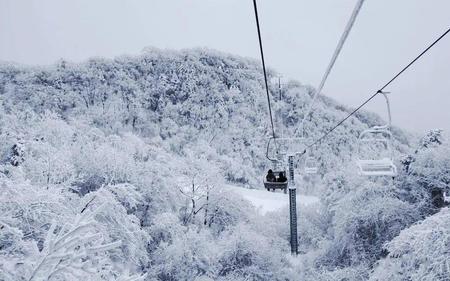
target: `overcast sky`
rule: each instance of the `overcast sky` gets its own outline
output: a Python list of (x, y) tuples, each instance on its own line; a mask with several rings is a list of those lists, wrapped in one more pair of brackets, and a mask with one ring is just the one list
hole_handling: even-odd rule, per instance
[[(123, 54), (138, 54), (146, 46), (176, 49), (195, 47), (206, 47), (244, 56), (259, 58), (259, 53), (252, 0), (12, 0), (0, 0), (0, 60), (32, 65), (50, 64), (61, 58), (77, 62), (93, 56), (112, 57)], [(349, 106), (356, 106), (374, 91), (380, 87), (450, 26), (450, 0), (366, 0), (355, 25), (324, 89), (324, 93)], [(259, 0), (260, 17), (267, 64), (288, 78), (292, 78), (306, 84), (317, 85), (357, 0)], [(442, 128), (450, 131), (450, 35), (390, 87), (394, 124), (418, 132), (433, 128)], [(369, 105), (368, 109), (384, 114), (385, 109), (380, 98)]]

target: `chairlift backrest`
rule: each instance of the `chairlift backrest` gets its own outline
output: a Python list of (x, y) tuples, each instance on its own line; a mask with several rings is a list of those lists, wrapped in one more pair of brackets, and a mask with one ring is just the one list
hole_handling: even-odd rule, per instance
[(363, 147), (369, 147), (371, 144), (374, 148), (378, 144), (382, 144), (387, 152), (389, 157), (392, 158), (393, 152), (391, 143), (392, 143), (393, 136), (388, 127), (384, 126), (375, 126), (370, 129), (363, 131), (360, 135), (358, 139), (359, 144), (358, 147), (358, 151), (359, 157), (364, 152), (362, 151)]

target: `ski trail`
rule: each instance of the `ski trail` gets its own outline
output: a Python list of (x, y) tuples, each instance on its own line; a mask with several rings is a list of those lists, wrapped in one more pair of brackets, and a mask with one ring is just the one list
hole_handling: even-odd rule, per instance
[[(239, 194), (244, 198), (252, 203), (252, 205), (256, 208), (263, 214), (270, 212), (276, 211), (285, 207), (289, 204), (288, 194), (285, 194), (281, 191), (273, 192), (269, 192), (265, 190), (249, 189), (241, 187), (230, 185), (226, 185), (225, 188)], [(297, 194), (297, 205), (301, 205), (306, 206), (308, 205), (320, 203), (320, 201), (318, 197)]]

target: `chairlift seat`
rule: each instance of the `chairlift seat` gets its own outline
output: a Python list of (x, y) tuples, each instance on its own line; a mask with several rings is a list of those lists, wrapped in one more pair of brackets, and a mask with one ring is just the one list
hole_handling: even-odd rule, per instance
[(264, 184), (265, 188), (269, 190), (272, 189), (286, 189), (288, 185), (288, 183), (287, 181), (283, 182), (270, 182), (266, 180), (264, 180)]
[(313, 157), (309, 156), (310, 157), (307, 157), (305, 161), (305, 165), (304, 172), (307, 174), (316, 174), (318, 171), (318, 169), (316, 161)]
[(393, 159), (386, 158), (382, 158), (384, 159), (371, 160), (373, 159), (367, 160), (358, 160), (357, 163), (359, 169), (359, 173), (362, 175), (369, 176), (391, 176), (393, 177), (397, 175), (397, 169), (395, 165), (392, 160)]
[[(280, 189), (285, 191), (283, 192), (286, 192), (288, 184), (288, 182), (287, 180), (283, 182), (273, 181), (266, 181), (268, 180), (264, 177), (263, 183), (264, 181), (264, 186), (268, 191), (273, 190)], [(285, 171), (276, 171), (274, 172), (273, 172), (275, 177), (277, 178), (282, 172), (285, 174)]]
[[(384, 96), (386, 102), (388, 117), (388, 123), (381, 126), (375, 126), (361, 133), (358, 139), (358, 154), (363, 156), (362, 148), (375, 148), (377, 154), (377, 159), (369, 159), (359, 158), (357, 161), (358, 171), (360, 175), (371, 176), (388, 176), (395, 177), (397, 174), (397, 169), (393, 161), (393, 155), (394, 155), (392, 146), (393, 136), (390, 130), (391, 124), (391, 113), (389, 100), (386, 92), (382, 92), (378, 92)], [(380, 156), (387, 152), (390, 156)]]

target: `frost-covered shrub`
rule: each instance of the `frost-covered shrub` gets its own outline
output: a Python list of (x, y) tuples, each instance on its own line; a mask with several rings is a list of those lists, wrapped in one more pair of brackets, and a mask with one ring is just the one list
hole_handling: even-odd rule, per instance
[(277, 247), (271, 247), (271, 238), (251, 230), (247, 225), (239, 224), (236, 228), (222, 234), (218, 246), (222, 249), (220, 252), (217, 267), (217, 274), (222, 277), (227, 275), (244, 277), (250, 280), (285, 280), (287, 274), (283, 271), (286, 261), (286, 255)]
[(360, 176), (355, 176), (356, 169), (356, 164), (353, 160), (352, 162), (341, 165), (339, 169), (328, 173), (323, 177), (323, 183), (318, 185), (321, 191), (319, 195), (324, 202), (326, 204), (331, 206), (335, 204), (350, 193), (355, 192), (363, 186), (367, 184), (367, 178)]
[[(323, 244), (330, 238), (328, 233), (331, 219), (324, 205), (317, 203), (305, 206), (299, 203), (297, 207), (298, 233), (299, 252), (303, 254), (315, 252), (310, 256), (313, 260), (310, 262), (314, 263), (314, 259), (322, 253), (316, 252), (324, 246)], [(259, 231), (269, 236), (282, 238), (285, 245), (279, 245), (279, 247), (288, 247), (290, 236), (289, 210), (287, 206), (286, 208), (276, 212), (266, 214), (262, 220), (256, 226)]]
[(105, 179), (102, 177), (96, 175), (92, 175), (75, 181), (71, 184), (71, 190), (74, 190), (73, 191), (81, 196), (83, 196), (89, 193), (97, 190), (105, 184)]
[(29, 179), (36, 184), (44, 185), (61, 184), (70, 183), (75, 172), (72, 162), (72, 139), (75, 133), (73, 127), (68, 124), (53, 113), (47, 113), (39, 117), (27, 133), (25, 145), (26, 149), (24, 155), (24, 164), (23, 162), (24, 171)]
[(331, 209), (333, 216), (333, 242), (324, 258), (323, 263), (333, 265), (357, 265), (363, 263), (370, 263), (381, 257), (383, 253), (382, 245), (399, 234), (401, 230), (416, 221), (420, 215), (414, 206), (408, 203), (397, 199), (391, 187), (373, 183), (341, 198)]
[(105, 187), (110, 192), (115, 195), (115, 199), (120, 202), (125, 209), (128, 214), (132, 214), (142, 218), (144, 214), (142, 214), (145, 202), (144, 196), (139, 190), (138, 188), (130, 184), (120, 184), (116, 185), (112, 185)]
[[(364, 265), (360, 266), (357, 266), (340, 268), (330, 269), (323, 268), (313, 269), (308, 268), (302, 277), (303, 280), (320, 281), (363, 281), (367, 280), (368, 276), (367, 267)], [(390, 280), (389, 278), (384, 280)]]
[(389, 253), (387, 257), (379, 261), (372, 274), (370, 280), (376, 281), (387, 280), (397, 281), (404, 280), (424, 280), (428, 281), (437, 280), (448, 280), (450, 273), (450, 254), (448, 250), (450, 246), (450, 229), (448, 224), (450, 219), (450, 211), (447, 207), (439, 212), (412, 226), (402, 231), (397, 237), (385, 244), (384, 248)]
[(160, 280), (193, 280), (197, 277), (205, 275), (213, 275), (215, 265), (217, 262), (216, 246), (209, 232), (205, 230), (187, 229), (188, 230), (172, 237), (170, 243), (160, 243), (159, 247), (153, 254), (154, 265), (151, 270), (154, 275)]
[(56, 190), (50, 190), (46, 188), (31, 185), (25, 182), (16, 182), (5, 179), (0, 184), (0, 216), (2, 223), (10, 227), (18, 229), (23, 235), (23, 239), (35, 241), (38, 248), (41, 249), (50, 223), (54, 220), (59, 221), (64, 221), (70, 218), (70, 210), (71, 204), (64, 204), (61, 199), (64, 192), (62, 189)]
[(37, 256), (39, 252), (36, 241), (26, 238), (23, 233), (19, 228), (8, 225), (0, 216), (0, 280), (25, 280), (26, 277), (29, 276), (32, 269), (31, 265), (23, 262), (30, 256)]
[(224, 163), (223, 163), (225, 174), (225, 179), (230, 182), (235, 183), (242, 185), (247, 185), (251, 181), (251, 177), (248, 170), (246, 167), (241, 165), (232, 159), (228, 157), (222, 157), (226, 159), (224, 159)]
[(172, 213), (160, 213), (153, 221), (151, 227), (147, 230), (152, 238), (151, 245), (152, 249), (159, 247), (159, 244), (172, 244), (174, 240), (178, 237), (183, 235), (187, 230), (186, 226), (181, 225), (180, 221), (177, 215)]
[(90, 276), (96, 279), (108, 276), (110, 278), (114, 276), (114, 266), (110, 266), (111, 261), (106, 254), (107, 251), (112, 250), (121, 245), (121, 241), (115, 241), (111, 243), (107, 243), (105, 237), (95, 226), (94, 216), (103, 208), (101, 206), (92, 211), (87, 211), (88, 205), (84, 206), (80, 213), (75, 215), (72, 222), (67, 222), (60, 226), (54, 222), (50, 226), (42, 249), (38, 256), (34, 257), (27, 257), (27, 263), (32, 264), (33, 270), (29, 276), (29, 280), (74, 280)]
[(434, 213), (447, 204), (444, 201), (444, 193), (450, 191), (450, 146), (443, 137), (441, 130), (433, 130), (422, 138), (418, 147), (413, 153), (406, 156), (402, 159), (402, 169), (399, 179), (400, 195), (406, 200), (416, 205), (424, 216), (426, 216)]
[(323, 205), (319, 203), (306, 206), (300, 206), (298, 209), (298, 233), (299, 251), (303, 253), (319, 251), (323, 248), (324, 244), (330, 238), (329, 231), (331, 221), (331, 217)]
[(249, 222), (254, 219), (256, 214), (254, 208), (249, 203), (240, 196), (233, 192), (227, 191), (221, 191), (220, 188), (211, 193), (211, 198), (205, 223), (214, 233), (218, 234), (237, 225), (238, 223)]
[[(126, 270), (131, 270), (132, 272), (147, 271), (150, 263), (147, 250), (151, 237), (141, 226), (142, 224), (139, 218), (134, 215), (133, 212), (128, 212), (126, 206), (123, 201), (119, 201), (116, 194), (111, 191), (115, 189), (114, 185), (100, 190), (90, 195), (94, 200), (91, 204), (93, 209), (104, 204), (103, 210), (96, 215), (97, 230), (107, 233), (109, 240), (116, 241), (122, 241), (120, 247), (120, 251), (111, 252), (110, 258), (114, 260), (116, 269), (119, 273)], [(83, 200), (89, 200), (87, 198)]]
[[(146, 249), (147, 243), (150, 239), (147, 233), (140, 228), (139, 220), (132, 215), (128, 215), (120, 203), (116, 201), (114, 195), (106, 191), (97, 192), (88, 197), (81, 199), (64, 189), (49, 189), (24, 183), (17, 183), (5, 178), (1, 184), (0, 201), (0, 278), (7, 280), (62, 280), (77, 280), (88, 277), (100, 280), (110, 280), (123, 275), (122, 271), (141, 271), (148, 268), (148, 257)], [(119, 248), (108, 254), (104, 251), (117, 247), (108, 242), (124, 241)], [(103, 211), (93, 215), (83, 216), (98, 208), (103, 201)]]
[(450, 147), (447, 145), (443, 145), (434, 148), (419, 152), (416, 156), (415, 161), (410, 167), (410, 175), (413, 175), (420, 184), (429, 189), (436, 188), (436, 189), (445, 190), (449, 188), (450, 180)]

